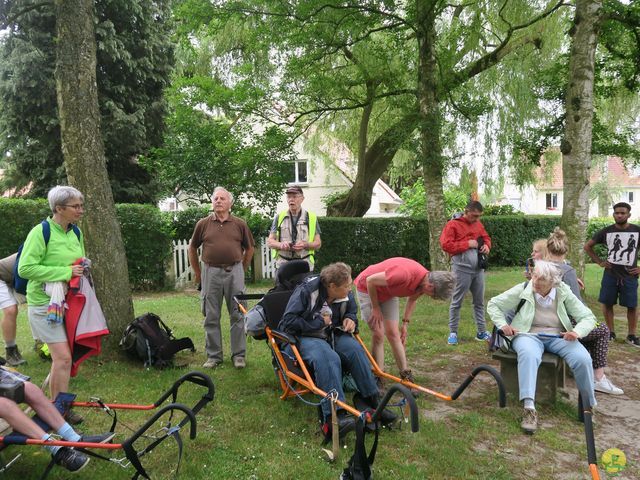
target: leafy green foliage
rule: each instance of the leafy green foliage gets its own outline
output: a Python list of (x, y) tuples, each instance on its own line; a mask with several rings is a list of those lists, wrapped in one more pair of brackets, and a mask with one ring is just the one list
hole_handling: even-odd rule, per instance
[(0, 258), (3, 258), (16, 252), (18, 248), (24, 241), (30, 230), (44, 219), (51, 214), (48, 204), (45, 200), (40, 199), (36, 200), (29, 200), (6, 198), (0, 197), (0, 210), (2, 213), (2, 221), (4, 233), (0, 237)]
[[(98, 0), (96, 6), (97, 78), (103, 137), (111, 186), (116, 201), (153, 202), (156, 198), (156, 188), (152, 178), (135, 160), (138, 155), (160, 144), (166, 107), (162, 92), (167, 85), (173, 62), (173, 48), (170, 40), (169, 1), (117, 0)], [(26, 186), (33, 181), (29, 196), (43, 196), (53, 184), (67, 183), (61, 149), (54, 75), (55, 50), (54, 37), (55, 25), (52, 4), (43, 3), (40, 7), (18, 17), (0, 42), (0, 152), (11, 154), (6, 159), (8, 167), (3, 184), (5, 188)], [(29, 2), (14, 0), (2, 2), (9, 15), (19, 11)]]
[[(171, 233), (156, 207), (148, 205), (118, 204), (116, 210), (124, 241), (128, 265), (129, 281), (134, 289), (156, 289), (165, 287), (165, 273), (168, 261), (171, 255)], [(41, 199), (36, 200), (0, 198), (0, 209), (6, 230), (4, 235), (0, 236), (0, 259), (16, 252), (19, 245), (23, 243), (29, 231), (49, 215), (50, 210), (46, 201)], [(109, 235), (108, 231), (103, 235)]]
[(172, 253), (170, 232), (167, 228), (158, 209), (150, 205), (128, 204), (118, 204), (116, 208), (117, 216), (121, 227), (128, 265), (129, 280), (132, 288), (140, 290), (156, 289), (165, 287), (166, 268)]
[(268, 128), (261, 134), (252, 133), (251, 127), (243, 128), (204, 112), (195, 105), (177, 103), (168, 122), (168, 130), (162, 147), (156, 149), (147, 157), (141, 160), (143, 164), (156, 177), (165, 194), (172, 195), (179, 193), (198, 204), (209, 198), (214, 187), (220, 185), (229, 190), (240, 205), (248, 199), (268, 211), (273, 211), (280, 198), (287, 180), (288, 162), (296, 158), (290, 147), (290, 139), (283, 131), (275, 127)]
[[(192, 207), (181, 211), (171, 212), (161, 212), (166, 226), (171, 233), (172, 240), (190, 240), (197, 222), (211, 213), (210, 209), (205, 207)], [(270, 226), (272, 219), (263, 216), (257, 213), (251, 213), (247, 208), (239, 208), (234, 205), (232, 214), (245, 220), (249, 227), (256, 242), (261, 238), (268, 236)]]

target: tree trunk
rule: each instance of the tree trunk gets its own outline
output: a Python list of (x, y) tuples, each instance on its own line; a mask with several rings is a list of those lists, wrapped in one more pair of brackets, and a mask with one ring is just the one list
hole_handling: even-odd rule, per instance
[(563, 210), (561, 224), (568, 236), (570, 247), (569, 258), (581, 278), (584, 272), (584, 252), (582, 248), (585, 241), (589, 212), (589, 192), (592, 140), (593, 106), (593, 92), (595, 61), (595, 55), (601, 18), (602, 2), (594, 0), (576, 0), (574, 24), (571, 30), (572, 42), (569, 71), (569, 78), (565, 101), (566, 107), (566, 116), (565, 135), (561, 144), (564, 188)]
[(436, 36), (434, 10), (432, 3), (426, 0), (418, 0), (416, 3), (419, 29), (417, 30), (419, 63), (418, 81), (419, 109), (421, 120), (420, 133), (421, 139), (423, 175), (425, 190), (429, 231), (429, 251), (431, 262), (430, 269), (445, 269), (447, 265), (447, 257), (440, 247), (439, 238), (446, 221), (444, 214), (444, 203), (443, 180), (444, 164), (440, 137), (442, 121), (438, 97), (437, 68), (435, 52)]
[(127, 323), (133, 319), (133, 309), (125, 251), (106, 168), (103, 139), (101, 134), (96, 79), (96, 46), (94, 26), (94, 2), (90, 0), (55, 0), (57, 44), (55, 75), (63, 154), (69, 182), (85, 194), (86, 213), (82, 225), (86, 240), (87, 254), (92, 261), (96, 292), (112, 333), (109, 344), (114, 347)]
[[(345, 198), (340, 199), (328, 207), (326, 216), (345, 217), (362, 217), (370, 207), (373, 188), (378, 180), (386, 170), (401, 145), (413, 132), (418, 124), (418, 116), (414, 114), (409, 114), (390, 127), (380, 135), (364, 155), (358, 154), (358, 170), (352, 187)], [(363, 116), (363, 121), (368, 121), (368, 117)]]

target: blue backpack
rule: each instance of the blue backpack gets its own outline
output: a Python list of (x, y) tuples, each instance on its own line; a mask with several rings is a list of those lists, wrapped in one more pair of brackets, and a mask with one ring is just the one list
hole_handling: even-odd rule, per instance
[[(24, 243), (19, 246), (13, 272), (14, 276), (14, 282), (13, 287), (16, 292), (21, 294), (26, 295), (26, 291), (28, 280), (21, 277), (18, 272), (19, 262), (24, 245)], [(48, 246), (51, 234), (50, 225), (46, 219), (41, 222), (43, 237), (45, 243), (45, 247)], [(79, 228), (75, 224), (71, 224), (72, 228), (79, 241), (80, 241), (81, 236)]]

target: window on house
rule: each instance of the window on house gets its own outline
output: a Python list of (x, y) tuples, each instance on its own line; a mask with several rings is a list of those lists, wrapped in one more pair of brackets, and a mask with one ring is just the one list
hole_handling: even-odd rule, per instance
[(300, 161), (295, 161), (290, 164), (290, 170), (289, 175), (288, 182), (293, 184), (306, 183), (308, 182), (308, 163), (305, 159)]
[(557, 206), (558, 201), (557, 197), (557, 193), (547, 193), (546, 196), (546, 209), (549, 210), (557, 209), (558, 205)]
[(628, 194), (628, 203), (630, 203), (630, 204), (634, 203), (634, 193), (633, 191), (629, 191)]

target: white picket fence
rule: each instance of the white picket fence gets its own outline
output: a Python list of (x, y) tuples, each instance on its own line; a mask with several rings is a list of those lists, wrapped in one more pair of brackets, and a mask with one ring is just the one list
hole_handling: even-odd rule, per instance
[[(175, 282), (176, 288), (184, 288), (188, 286), (192, 286), (194, 281), (194, 274), (188, 258), (189, 240), (173, 241), (173, 260), (169, 275)], [(275, 261), (271, 260), (269, 250), (266, 244), (266, 238), (262, 238), (254, 253), (253, 265), (259, 278), (267, 279), (271, 279), (275, 277)], [(199, 257), (201, 253), (201, 246), (198, 250)]]

